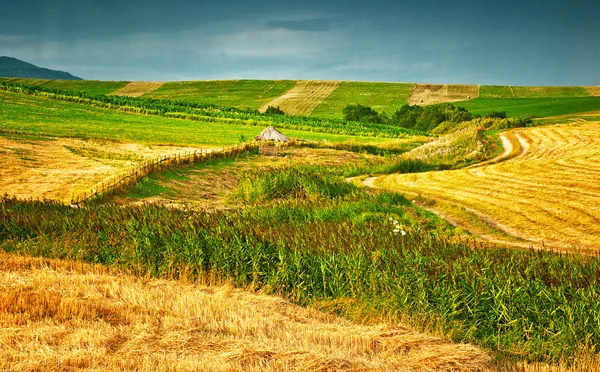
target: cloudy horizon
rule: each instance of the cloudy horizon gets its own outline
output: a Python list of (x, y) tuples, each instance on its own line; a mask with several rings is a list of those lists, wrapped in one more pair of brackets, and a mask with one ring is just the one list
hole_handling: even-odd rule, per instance
[(165, 81), (226, 79), (303, 79), (385, 81), (431, 83), (519, 85), (600, 85), (600, 23), (595, 20), (600, 5), (592, 1), (483, 1), (461, 0), (453, 2), (434, 0), (411, 2), (380, 0), (367, 3), (356, 1), (306, 1), (301, 3), (281, 1), (229, 1), (221, 3), (159, 0), (118, 2), (61, 0), (53, 3), (35, 0), (15, 4), (0, 0), (0, 5), (7, 17), (0, 25), (0, 55), (11, 56), (42, 67), (63, 70), (89, 80), (120, 80)]

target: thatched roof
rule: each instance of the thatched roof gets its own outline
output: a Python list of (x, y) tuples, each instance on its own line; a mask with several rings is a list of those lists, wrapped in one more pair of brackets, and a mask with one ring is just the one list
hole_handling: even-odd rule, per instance
[(278, 141), (285, 142), (289, 141), (289, 138), (280, 132), (273, 126), (269, 126), (260, 133), (259, 135), (255, 137), (255, 141), (267, 140), (268, 141)]

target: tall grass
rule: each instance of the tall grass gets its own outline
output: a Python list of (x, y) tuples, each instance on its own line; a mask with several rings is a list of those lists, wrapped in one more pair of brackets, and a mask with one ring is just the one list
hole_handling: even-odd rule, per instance
[[(73, 209), (50, 202), (23, 202), (4, 198), (0, 203), (0, 249), (57, 258), (71, 258), (113, 265), (135, 273), (163, 277), (217, 277), (241, 286), (250, 286), (285, 295), (298, 303), (331, 306), (331, 310), (351, 316), (392, 316), (425, 328), (437, 330), (458, 340), (476, 343), (497, 351), (500, 358), (571, 362), (583, 353), (597, 353), (600, 339), (600, 264), (598, 257), (564, 255), (548, 252), (474, 248), (467, 242), (450, 240), (412, 208), (404, 197), (389, 193), (369, 195), (350, 188), (340, 191), (342, 180), (332, 175), (321, 175), (305, 170), (283, 169), (246, 177), (250, 180), (277, 179), (283, 193), (277, 198), (234, 211), (208, 212), (169, 209), (157, 206), (125, 207), (109, 204)], [(316, 184), (339, 192), (296, 200), (299, 184), (306, 183), (311, 176)], [(238, 193), (257, 195), (253, 200), (276, 195), (261, 182), (245, 184), (242, 180)], [(394, 234), (390, 218), (398, 221), (407, 235)]]

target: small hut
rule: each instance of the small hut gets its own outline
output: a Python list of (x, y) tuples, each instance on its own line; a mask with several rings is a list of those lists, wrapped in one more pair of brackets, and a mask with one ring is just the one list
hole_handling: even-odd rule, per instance
[(259, 141), (259, 154), (265, 155), (276, 156), (283, 153), (281, 150), (281, 144), (289, 141), (289, 138), (280, 132), (273, 126), (270, 126), (265, 129), (257, 136), (255, 137), (255, 141)]

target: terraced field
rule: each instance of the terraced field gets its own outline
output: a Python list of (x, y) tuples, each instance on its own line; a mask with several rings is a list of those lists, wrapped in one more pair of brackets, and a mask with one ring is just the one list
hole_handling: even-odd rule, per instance
[(600, 122), (551, 126), (517, 130), (511, 133), (514, 158), (494, 164), (460, 170), (386, 176), (375, 180), (375, 186), (406, 193), (457, 224), (493, 242), (511, 245), (545, 247), (567, 250), (584, 251), (600, 249)]
[(416, 84), (413, 88), (408, 99), (408, 104), (413, 105), (426, 105), (439, 103), (460, 101), (477, 98), (479, 95), (479, 87), (476, 85), (454, 85)]
[(295, 86), (286, 93), (264, 104), (258, 111), (265, 112), (269, 106), (278, 107), (287, 114), (294, 115), (310, 115), (313, 110), (339, 86), (340, 82), (336, 81), (308, 81), (298, 81)]
[(384, 112), (390, 115), (392, 114), (408, 101), (408, 97), (414, 84), (412, 83), (391, 83), (369, 82), (356, 82), (342, 81), (336, 90), (327, 97), (312, 111), (311, 116), (333, 118), (341, 118), (343, 109), (350, 104), (358, 104), (371, 107), (379, 112)]

